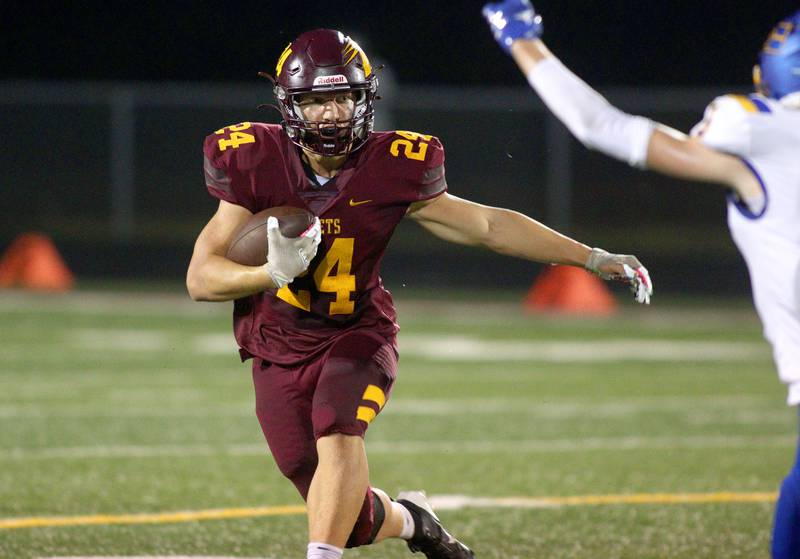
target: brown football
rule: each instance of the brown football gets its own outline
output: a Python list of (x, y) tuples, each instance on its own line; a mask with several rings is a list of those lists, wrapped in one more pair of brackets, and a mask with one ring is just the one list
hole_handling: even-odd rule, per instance
[(255, 214), (236, 231), (226, 253), (227, 258), (233, 261), (244, 265), (253, 266), (263, 265), (267, 259), (268, 248), (267, 235), (267, 218), (274, 215), (278, 220), (281, 233), (287, 237), (297, 237), (305, 231), (313, 224), (315, 216), (305, 209), (286, 206), (281, 206), (263, 210)]

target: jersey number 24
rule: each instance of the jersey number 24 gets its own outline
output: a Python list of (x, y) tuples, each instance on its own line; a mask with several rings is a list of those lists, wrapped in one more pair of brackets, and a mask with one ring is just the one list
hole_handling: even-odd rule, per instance
[[(329, 304), (329, 315), (354, 313), (354, 304), (349, 295), (356, 290), (356, 277), (350, 273), (352, 265), (354, 245), (354, 238), (336, 238), (328, 251), (313, 273), (313, 278), (318, 292), (335, 293), (337, 297)], [(276, 292), (278, 298), (298, 308), (310, 312), (311, 308), (311, 293), (307, 290), (292, 291), (288, 284)]]

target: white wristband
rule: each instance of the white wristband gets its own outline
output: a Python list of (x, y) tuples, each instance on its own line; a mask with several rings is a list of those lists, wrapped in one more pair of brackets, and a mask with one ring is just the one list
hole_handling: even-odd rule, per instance
[(578, 140), (590, 149), (595, 149), (637, 167), (645, 167), (649, 142), (655, 124), (645, 117), (629, 115), (614, 107), (603, 97), (575, 75), (556, 58), (550, 57), (535, 65), (528, 75), (528, 81), (555, 116), (561, 120)]

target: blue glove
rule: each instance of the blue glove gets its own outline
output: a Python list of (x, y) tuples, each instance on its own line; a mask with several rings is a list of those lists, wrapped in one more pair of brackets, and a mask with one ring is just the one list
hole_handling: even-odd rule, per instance
[(495, 39), (507, 54), (511, 54), (511, 44), (518, 39), (537, 39), (542, 35), (543, 29), (542, 18), (535, 11), (529, 0), (507, 0), (503, 2), (489, 3), (484, 6), (482, 13), (489, 24)]

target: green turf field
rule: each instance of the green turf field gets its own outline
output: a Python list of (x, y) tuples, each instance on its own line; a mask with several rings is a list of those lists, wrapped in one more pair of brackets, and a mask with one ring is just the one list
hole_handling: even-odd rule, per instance
[[(656, 299), (651, 309), (624, 303), (624, 312), (611, 320), (571, 320), (524, 316), (517, 303), (482, 293), (451, 302), (398, 298), (402, 329), (399, 379), (385, 411), (373, 422), (367, 437), (373, 484), (390, 492), (423, 487), (439, 506), (446, 526), (475, 549), (478, 558), (767, 558), (773, 495), (794, 454), (795, 418), (786, 405), (757, 321), (747, 302), (691, 304)], [(276, 470), (254, 417), (249, 370), (235, 355), (227, 304), (199, 304), (173, 293), (119, 294), (108, 291), (45, 297), (0, 291), (0, 557), (109, 556), (194, 556), (304, 558), (307, 528), (299, 497)], [(346, 553), (351, 558), (409, 558), (404, 544), (390, 542)]]

